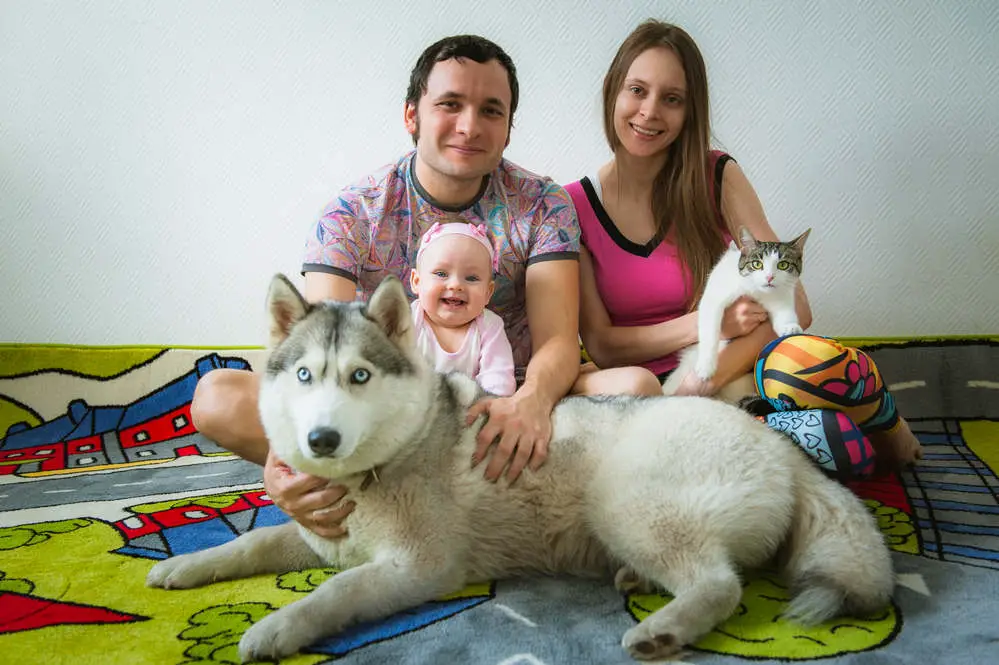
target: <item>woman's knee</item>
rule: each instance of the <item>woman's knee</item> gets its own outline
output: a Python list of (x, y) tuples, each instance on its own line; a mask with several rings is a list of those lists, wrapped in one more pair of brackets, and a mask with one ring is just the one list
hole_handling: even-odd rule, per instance
[(662, 395), (662, 385), (657, 376), (647, 369), (640, 367), (626, 368), (631, 370), (628, 380), (635, 391), (631, 394), (642, 396), (653, 396)]
[(643, 396), (662, 395), (662, 389), (658, 379), (653, 373), (643, 367), (624, 367), (597, 371), (581, 374), (573, 389), (573, 393), (580, 394), (632, 395)]
[(833, 339), (807, 335), (795, 335), (776, 340), (767, 346), (760, 354), (755, 373), (757, 388), (763, 396), (782, 409), (828, 408), (845, 413), (865, 431), (892, 426), (898, 421), (893, 401), (885, 388), (882, 376), (872, 358), (862, 350), (845, 346)]

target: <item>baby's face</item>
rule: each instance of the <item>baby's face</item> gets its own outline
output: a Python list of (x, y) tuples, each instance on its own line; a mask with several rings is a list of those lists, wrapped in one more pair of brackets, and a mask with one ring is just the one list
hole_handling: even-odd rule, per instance
[(448, 235), (434, 240), (424, 251), (412, 276), (411, 285), (419, 300), (424, 311), (433, 323), (448, 327), (462, 327), (480, 315), (487, 305), (494, 289), (489, 252), (477, 241), (464, 235)]

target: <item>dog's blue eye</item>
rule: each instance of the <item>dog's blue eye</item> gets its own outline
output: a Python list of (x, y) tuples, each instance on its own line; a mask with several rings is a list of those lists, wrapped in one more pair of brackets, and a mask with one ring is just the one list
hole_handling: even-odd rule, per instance
[(312, 378), (311, 372), (305, 367), (300, 367), (297, 372), (297, 377), (300, 382), (305, 383), (309, 383)]
[(367, 369), (359, 368), (352, 373), (350, 378), (352, 383), (358, 384), (362, 384), (367, 382), (370, 378), (370, 374)]

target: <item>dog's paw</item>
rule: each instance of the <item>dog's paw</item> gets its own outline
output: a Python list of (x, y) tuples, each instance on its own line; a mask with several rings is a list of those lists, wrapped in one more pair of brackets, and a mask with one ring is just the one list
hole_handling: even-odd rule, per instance
[(293, 610), (294, 604), (275, 611), (254, 624), (244, 634), (239, 643), (238, 651), (242, 662), (253, 662), (261, 660), (277, 660), (295, 653), (319, 640), (323, 635), (315, 630), (314, 623), (301, 613)]
[(775, 332), (779, 337), (783, 337), (791, 335), (801, 334), (804, 330), (796, 323), (791, 323), (780, 326)]
[(196, 554), (186, 554), (172, 557), (157, 563), (149, 572), (146, 579), (146, 586), (167, 589), (186, 589), (201, 586), (214, 581), (215, 574), (211, 567), (199, 562)]
[(635, 660), (659, 660), (680, 654), (683, 645), (675, 634), (668, 631), (656, 634), (652, 634), (643, 622), (626, 632), (622, 640), (622, 646)]
[(620, 593), (632, 593), (645, 594), (653, 592), (652, 585), (631, 568), (627, 566), (623, 566), (617, 572), (614, 579), (615, 587)]

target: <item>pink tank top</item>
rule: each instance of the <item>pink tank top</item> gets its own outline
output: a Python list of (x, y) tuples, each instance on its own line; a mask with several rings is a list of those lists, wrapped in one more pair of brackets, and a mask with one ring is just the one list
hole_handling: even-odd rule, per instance
[[(585, 178), (564, 186), (574, 202), (580, 226), (582, 243), (590, 253), (599, 294), (614, 326), (638, 326), (655, 324), (674, 319), (686, 313), (690, 306), (690, 271), (681, 265), (676, 246), (669, 239), (661, 240), (654, 238), (644, 246), (634, 243), (623, 236), (604, 208), (590, 179)], [(711, 151), (709, 167), (712, 176), (709, 181), (718, 221), (727, 245), (730, 238), (720, 214), (721, 177), (725, 163), (733, 158), (719, 151)], [(678, 362), (676, 352), (640, 364), (657, 375), (661, 375), (675, 368)]]

